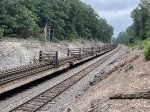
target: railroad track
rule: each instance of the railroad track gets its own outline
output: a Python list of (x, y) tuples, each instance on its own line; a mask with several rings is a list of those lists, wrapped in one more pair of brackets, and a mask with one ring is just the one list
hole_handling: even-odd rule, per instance
[(10, 82), (14, 80), (29, 76), (30, 75), (43, 71), (47, 69), (53, 68), (55, 66), (50, 63), (39, 63), (41, 64), (33, 65), (25, 66), (17, 70), (14, 69), (8, 72), (9, 73), (1, 74), (0, 77), (0, 85)]
[(9, 69), (3, 70), (5, 71), (0, 71), (0, 94), (16, 88), (31, 82), (39, 79), (57, 72), (70, 67), (89, 60), (94, 58), (95, 57), (103, 54), (117, 47), (117, 44), (107, 44), (100, 47), (99, 46), (95, 47), (86, 48), (80, 49), (82, 48), (74, 49), (68, 49), (67, 52), (67, 56), (63, 58), (59, 59), (58, 58), (58, 51), (53, 51), (45, 52), (40, 51), (39, 54), (39, 61), (33, 64), (26, 65), (15, 68)]
[[(40, 63), (27, 65), (11, 69), (7, 70), (4, 72), (0, 72), (0, 85), (10, 82), (14, 80), (21, 79), (21, 78), (29, 76), (33, 74), (38, 73), (42, 71), (46, 71), (44, 70), (55, 68), (55, 65), (51, 62), (42, 62)], [(59, 60), (59, 66), (63, 65), (72, 61), (78, 60), (77, 59), (77, 57), (65, 57), (67, 58), (63, 58)], [(83, 54), (84, 57), (87, 56), (89, 55)]]
[(107, 60), (108, 59), (118, 51), (116, 50), (121, 48), (117, 48), (117, 49), (105, 57), (101, 59), (95, 63), (82, 70), (74, 75), (63, 81), (51, 88), (42, 93), (28, 101), (17, 107), (10, 111), (11, 112), (31, 112), (42, 111), (42, 107), (43, 107), (48, 103), (58, 96), (59, 95), (64, 91), (77, 82), (87, 75), (89, 73), (92, 71)]
[[(56, 62), (55, 64), (54, 60), (50, 60), (52, 61), (44, 62), (39, 62), (35, 64), (26, 65), (19, 67), (11, 69), (6, 70), (4, 71), (0, 71), (0, 85), (1, 85), (17, 80), (22, 78), (27, 77), (40, 72), (45, 71), (49, 69), (55, 68), (56, 66), (55, 67)], [(75, 61), (79, 59), (78, 57), (71, 56), (67, 57), (66, 57), (62, 59), (57, 60), (59, 61), (58, 63), (58, 67), (67, 63), (69, 63)], [(96, 49), (95, 47), (96, 51), (93, 51), (93, 54), (87, 52), (82, 54), (80, 54), (80, 58), (82, 59), (86, 57), (91, 56), (94, 54), (98, 53), (97, 51), (97, 47)], [(105, 51), (106, 50), (105, 47), (105, 46), (101, 48), (103, 48), (102, 51)], [(88, 49), (90, 49), (89, 47)]]
[[(43, 62), (41, 63), (33, 64), (25, 66), (19, 67), (20, 68), (11, 69), (7, 71), (4, 72), (6, 73), (0, 73), (0, 85), (16, 80), (20, 79), (24, 77), (26, 77), (37, 73), (50, 69), (55, 68), (55, 65), (51, 62), (46, 62), (48, 63)], [(62, 64), (69, 63), (71, 61), (76, 60), (76, 58), (72, 57), (68, 57), (70, 58), (61, 59), (59, 63), (59, 66), (64, 65)]]

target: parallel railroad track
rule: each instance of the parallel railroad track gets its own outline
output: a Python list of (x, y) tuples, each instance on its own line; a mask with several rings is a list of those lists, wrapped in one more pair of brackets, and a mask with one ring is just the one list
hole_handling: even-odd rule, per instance
[[(47, 61), (49, 62), (39, 62), (35, 64), (32, 64), (19, 67), (11, 69), (6, 70), (4, 71), (0, 71), (0, 85), (2, 85), (16, 80), (32, 75), (49, 69), (55, 68), (55, 62), (51, 61)], [(69, 57), (64, 58), (59, 60), (59, 64), (58, 67), (67, 63), (74, 62), (72, 61), (78, 60), (78, 57), (69, 56)], [(86, 52), (86, 53), (81, 54), (81, 57), (80, 58), (82, 59), (86, 57), (92, 56), (92, 54)], [(101, 48), (102, 52), (104, 52), (110, 49), (110, 48), (105, 49), (105, 46)], [(96, 47), (95, 49), (97, 50), (93, 51), (94, 54), (98, 53), (98, 49)]]
[(26, 77), (35, 73), (37, 73), (41, 71), (43, 71), (47, 69), (53, 68), (53, 65), (49, 64), (41, 63), (41, 64), (30, 66), (22, 67), (22, 68), (15, 71), (16, 70), (12, 71), (14, 70), (7, 72), (9, 73), (3, 74), (5, 75), (0, 75), (0, 85), (7, 83), (20, 78)]
[(42, 107), (43, 107), (48, 103), (50, 102), (64, 91), (77, 82), (87, 75), (89, 73), (92, 71), (107, 60), (108, 59), (118, 51), (116, 50), (120, 48), (117, 48), (117, 49), (105, 57), (101, 59), (95, 63), (82, 70), (74, 75), (65, 80), (61, 82), (55, 86), (49, 89), (35, 97), (19, 106), (9, 112), (31, 112), (42, 111)]
[[(1, 73), (0, 76), (0, 85), (10, 82), (14, 80), (15, 80), (25, 77), (29, 76), (33, 74), (34, 74), (50, 69), (55, 68), (55, 65), (51, 62), (44, 63), (46, 62), (42, 63), (39, 63), (31, 65), (25, 66), (23, 66), (19, 68), (13, 69), (5, 73)], [(70, 58), (60, 60), (59, 65), (60, 66), (71, 61), (76, 60), (76, 58), (72, 57), (68, 57)]]

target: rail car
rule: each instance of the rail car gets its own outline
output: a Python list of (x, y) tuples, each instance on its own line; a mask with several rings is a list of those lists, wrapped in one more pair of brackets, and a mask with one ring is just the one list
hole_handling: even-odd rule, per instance
[(87, 48), (83, 47), (82, 49), (80, 48), (70, 48), (72, 49), (68, 48), (66, 51), (68, 52), (66, 52), (67, 56), (63, 58), (60, 58), (59, 60), (58, 55), (58, 51), (52, 51), (46, 52), (48, 51), (44, 52), (40, 51), (39, 60), (39, 62), (43, 62), (48, 63), (46, 62), (54, 63), (52, 64), (56, 66), (54, 67), (57, 67), (67, 63), (71, 64), (71, 65), (76, 61), (82, 62), (82, 60), (86, 61), (87, 60), (90, 58), (98, 56), (107, 52), (117, 47), (117, 44), (107, 44), (100, 47), (100, 46), (95, 47), (91, 47)]
[(59, 53), (57, 52), (59, 51), (40, 51), (39, 54), (39, 61), (35, 63), (14, 68), (1, 71), (0, 72), (0, 94), (6, 92), (10, 90), (26, 84), (44, 77), (56, 72), (57, 72), (83, 62), (93, 58), (101, 55), (110, 51), (114, 49), (119, 45), (117, 44), (106, 44), (102, 46), (101, 46), (86, 48), (82, 48), (69, 49), (71, 48), (66, 49), (66, 57), (62, 58), (58, 58)]

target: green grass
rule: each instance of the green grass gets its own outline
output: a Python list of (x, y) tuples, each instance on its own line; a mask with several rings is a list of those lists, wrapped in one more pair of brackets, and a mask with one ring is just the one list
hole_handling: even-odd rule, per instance
[(148, 40), (150, 39), (146, 40), (140, 41), (142, 40), (138, 40), (133, 44), (128, 46), (131, 48), (132, 49), (133, 49), (137, 48), (143, 50), (145, 60), (148, 60), (146, 61), (150, 60), (150, 40)]
[(0, 39), (2, 39), (4, 31), (4, 29), (0, 28)]
[(146, 61), (150, 60), (150, 41), (148, 42), (146, 42), (144, 49), (144, 56), (145, 60), (148, 60)]

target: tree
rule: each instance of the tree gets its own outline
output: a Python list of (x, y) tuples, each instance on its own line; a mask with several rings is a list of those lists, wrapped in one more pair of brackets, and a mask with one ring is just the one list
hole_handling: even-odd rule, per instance
[(129, 37), (129, 43), (134, 43), (137, 39), (140, 40), (144, 40), (150, 37), (150, 2), (147, 0), (141, 0), (137, 8), (133, 10), (133, 13), (132, 11), (131, 16), (133, 20), (133, 24), (126, 30), (129, 36), (128, 39)]
[(126, 44), (125, 45), (129, 44), (129, 42), (128, 33), (126, 32), (120, 32), (118, 38), (117, 36), (117, 41), (122, 44)]
[(110, 42), (111, 38), (113, 34), (113, 27), (108, 24), (107, 21), (99, 17), (92, 7), (84, 3), (79, 0), (3, 0), (1, 1), (0, 2), (0, 28), (2, 29), (3, 33), (4, 36), (17, 37), (25, 38), (32, 37), (34, 38), (41, 37), (41, 32), (42, 32), (45, 25), (47, 24), (53, 28), (54, 30), (54, 38), (56, 38), (60, 40), (69, 40), (79, 38), (85, 38), (89, 39), (91, 38), (95, 39), (96, 38), (102, 41), (106, 42)]

